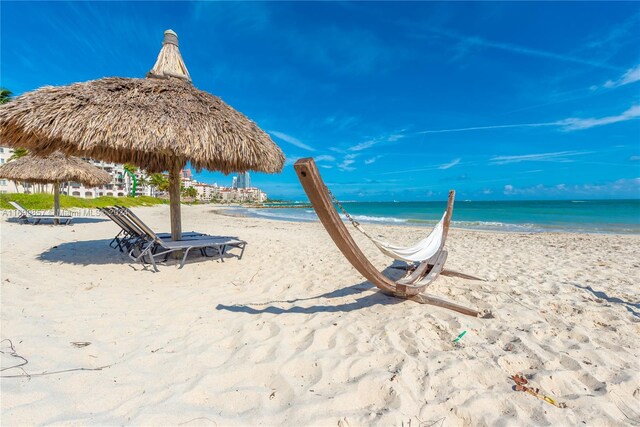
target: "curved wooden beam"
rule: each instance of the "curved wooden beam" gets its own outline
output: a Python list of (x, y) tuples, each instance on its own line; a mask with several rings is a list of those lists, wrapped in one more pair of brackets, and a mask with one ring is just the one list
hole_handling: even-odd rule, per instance
[(472, 316), (480, 316), (479, 312), (433, 297), (420, 294), (439, 274), (446, 259), (446, 252), (443, 248), (452, 215), (454, 191), (450, 192), (444, 226), (444, 236), (440, 251), (436, 255), (438, 262), (434, 261), (434, 265), (430, 265), (428, 260), (420, 264), (416, 270), (420, 272), (413, 278), (406, 279), (396, 282), (383, 275), (367, 258), (358, 247), (337, 212), (315, 163), (312, 158), (304, 158), (297, 161), (294, 166), (298, 177), (318, 217), (334, 242), (339, 249), (356, 270), (369, 281), (384, 292), (398, 297), (411, 299), (418, 302), (436, 305), (454, 310)]

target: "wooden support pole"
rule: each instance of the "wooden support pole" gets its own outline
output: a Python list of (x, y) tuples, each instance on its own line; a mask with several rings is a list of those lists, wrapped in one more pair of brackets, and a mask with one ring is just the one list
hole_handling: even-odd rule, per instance
[(60, 216), (60, 183), (56, 182), (53, 183), (54, 191), (54, 216)]
[[(58, 217), (60, 214), (60, 184), (59, 182), (55, 182), (53, 183), (54, 195), (54, 216)], [(59, 225), (60, 223), (59, 219), (54, 219), (53, 222), (55, 225)]]
[(181, 223), (180, 196), (181, 179), (180, 174), (182, 167), (181, 163), (177, 160), (176, 160), (170, 169), (169, 174), (169, 188), (170, 206), (171, 230), (172, 240), (176, 241), (181, 239)]

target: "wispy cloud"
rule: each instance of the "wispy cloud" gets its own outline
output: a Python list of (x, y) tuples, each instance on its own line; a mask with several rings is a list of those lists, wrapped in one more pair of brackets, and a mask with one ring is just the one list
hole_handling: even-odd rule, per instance
[(383, 142), (395, 142), (405, 137), (402, 131), (382, 136), (375, 138), (373, 138), (348, 148), (349, 151), (361, 151)]
[(503, 193), (508, 196), (545, 197), (566, 197), (584, 196), (591, 199), (601, 197), (636, 197), (640, 196), (640, 178), (634, 178), (630, 179), (621, 179), (611, 182), (596, 184), (589, 183), (577, 185), (569, 185), (562, 183), (550, 186), (539, 184), (533, 186), (523, 187), (516, 187), (512, 184), (508, 184), (503, 187)]
[(371, 164), (373, 164), (377, 160), (383, 156), (378, 155), (371, 158), (364, 160), (364, 163), (368, 165)]
[[(614, 88), (622, 86), (640, 81), (640, 64), (635, 67), (628, 70), (619, 78), (615, 80), (609, 80), (602, 85), (602, 87), (607, 88)], [(596, 86), (591, 89), (596, 89), (600, 88)]]
[(331, 162), (335, 161), (335, 157), (330, 155), (322, 155), (314, 157), (315, 161), (318, 162), (326, 161)]
[(589, 66), (617, 70), (621, 68), (604, 63), (553, 52), (525, 47), (503, 42), (487, 40), (477, 36), (471, 36), (457, 33), (449, 30), (434, 28), (433, 27), (428, 30), (434, 33), (445, 36), (458, 41), (462, 43), (457, 56), (463, 55), (470, 50), (474, 46), (497, 49), (513, 53), (531, 56), (540, 57), (575, 63)]
[(359, 151), (364, 150), (373, 146), (380, 142), (374, 139), (371, 139), (355, 145), (349, 148), (350, 151)]
[(452, 161), (448, 163), (438, 166), (438, 169), (440, 169), (444, 170), (449, 169), (455, 166), (460, 163), (461, 159), (462, 158), (457, 158)]
[(357, 154), (347, 154), (344, 158), (342, 162), (336, 166), (342, 171), (354, 171), (355, 167), (350, 166), (356, 161), (354, 159), (359, 155)]
[(285, 165), (285, 167), (293, 165), (296, 161), (300, 159), (302, 157), (295, 156), (291, 157), (287, 156), (285, 159), (284, 167)]
[(448, 132), (460, 132), (480, 130), (488, 130), (499, 129), (514, 128), (531, 127), (552, 126), (558, 124), (555, 122), (548, 123), (541, 123), (519, 124), (499, 125), (477, 126), (473, 127), (457, 128), (446, 129), (432, 130), (427, 130), (415, 132), (416, 135), (425, 134), (450, 133)]
[(635, 105), (630, 108), (621, 114), (615, 116), (611, 116), (600, 118), (590, 118), (586, 119), (574, 118), (570, 118), (557, 122), (558, 125), (562, 127), (563, 130), (568, 131), (588, 129), (593, 127), (616, 123), (638, 118), (640, 117), (640, 105)]
[(296, 138), (292, 136), (282, 132), (270, 130), (269, 133), (279, 139), (297, 147), (309, 151), (315, 151), (315, 149), (309, 145), (305, 144)]
[(544, 127), (546, 126), (559, 128), (565, 131), (571, 131), (588, 129), (594, 127), (616, 123), (634, 119), (640, 117), (640, 105), (635, 105), (618, 115), (599, 118), (568, 118), (552, 122), (516, 124), (481, 126), (458, 128), (419, 131), (412, 134), (414, 135), (431, 134), (485, 130), (534, 127)]
[(504, 156), (506, 155), (496, 156), (490, 159), (490, 163), (498, 165), (523, 162), (526, 161), (535, 161), (558, 162), (565, 162), (572, 161), (568, 158), (575, 156), (589, 154), (592, 152), (563, 151), (559, 152), (544, 153), (536, 154), (518, 155)]

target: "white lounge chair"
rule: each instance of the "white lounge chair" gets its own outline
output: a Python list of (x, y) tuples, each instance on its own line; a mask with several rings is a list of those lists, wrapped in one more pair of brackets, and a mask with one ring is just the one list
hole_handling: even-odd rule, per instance
[(51, 220), (55, 224), (62, 223), (65, 225), (71, 224), (73, 217), (68, 216), (43, 215), (34, 213), (28, 210), (16, 202), (10, 201), (8, 202), (21, 214), (18, 218), (21, 223), (26, 224), (31, 222), (35, 225), (39, 224), (43, 220)]

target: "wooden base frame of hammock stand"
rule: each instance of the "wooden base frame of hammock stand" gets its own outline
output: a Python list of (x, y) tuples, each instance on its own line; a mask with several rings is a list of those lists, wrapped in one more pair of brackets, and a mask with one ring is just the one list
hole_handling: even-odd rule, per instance
[(415, 270), (407, 277), (396, 281), (391, 280), (374, 267), (359, 248), (351, 236), (337, 212), (330, 197), (313, 158), (304, 158), (297, 161), (294, 166), (298, 177), (318, 217), (338, 248), (357, 271), (383, 292), (397, 297), (409, 299), (420, 303), (433, 305), (456, 311), (466, 315), (477, 317), (481, 316), (481, 312), (423, 293), (425, 287), (435, 280), (442, 271), (447, 257), (447, 252), (444, 248), (444, 244), (450, 223), (455, 192), (450, 190), (444, 225), (443, 238), (440, 250), (431, 258), (419, 264)]

